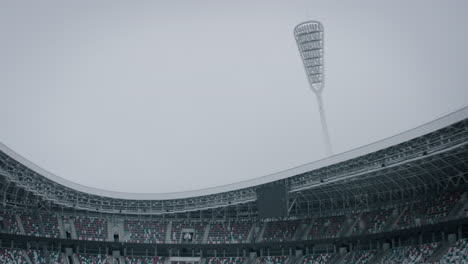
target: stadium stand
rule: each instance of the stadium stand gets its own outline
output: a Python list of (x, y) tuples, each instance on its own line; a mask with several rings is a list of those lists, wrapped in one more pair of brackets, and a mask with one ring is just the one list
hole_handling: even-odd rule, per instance
[(207, 241), (208, 244), (236, 243), (243, 243), (247, 240), (250, 230), (252, 226), (252, 223), (244, 222), (236, 222), (232, 221), (230, 222), (219, 222), (211, 223)]
[(0, 215), (3, 219), (3, 232), (14, 234), (21, 234), (21, 232), (17, 221), (14, 214), (12, 212), (8, 210), (4, 210), (3, 212), (0, 212)]
[(460, 239), (462, 240), (458, 240), (454, 246), (450, 247), (446, 254), (443, 255), (438, 263), (443, 264), (468, 263), (468, 239)]
[(361, 251), (354, 251), (346, 254), (344, 258), (343, 257), (344, 262), (342, 263), (355, 264), (364, 264), (369, 263), (376, 254), (376, 250), (365, 250)]
[(283, 264), (287, 263), (288, 258), (285, 256), (263, 256), (265, 257), (261, 257), (257, 258), (257, 264)]
[(39, 214), (23, 213), (20, 216), (21, 221), (25, 230), (26, 235), (33, 236), (41, 236), (42, 232), (40, 231), (39, 222)]
[(41, 216), (42, 222), (44, 229), (44, 236), (46, 237), (55, 238), (59, 238), (60, 236), (60, 230), (57, 217), (54, 215), (48, 215), (42, 214)]
[(21, 250), (13, 249), (4, 248), (0, 249), (0, 263), (5, 264), (29, 264), (23, 254)]
[(124, 229), (125, 233), (129, 234), (129, 238), (126, 242), (139, 243), (160, 243), (164, 242), (166, 229), (166, 223), (154, 220), (141, 220), (129, 219), (124, 221)]
[(333, 254), (329, 254), (323, 253), (325, 254), (319, 254), (309, 255), (305, 256), (302, 263), (305, 264), (323, 264), (327, 263), (333, 258)]
[(217, 257), (213, 258), (208, 258), (208, 264), (242, 264), (244, 260), (244, 258), (238, 257), (225, 257), (219, 258), (221, 257)]
[(288, 221), (277, 221), (267, 222), (263, 236), (263, 241), (268, 242), (277, 241), (281, 242), (283, 241), (287, 241), (291, 240), (295, 233), (297, 228), (298, 228), (300, 221), (301, 220), (292, 220)]
[(78, 260), (79, 260), (81, 264), (111, 264), (111, 263), (107, 261), (108, 257), (104, 255), (100, 255), (84, 254), (77, 254)]
[[(403, 263), (419, 263), (439, 261), (435, 263), (466, 263), (468, 253), (468, 107), (462, 118), (450, 116), (449, 121), (438, 122), (408, 134), (404, 133), (384, 141), (297, 168), (276, 174), (279, 178), (271, 181), (266, 176), (266, 183), (249, 183), (233, 190), (213, 188), (220, 193), (196, 192), (168, 198), (160, 194), (165, 199), (137, 199), (140, 194), (125, 194), (94, 190), (54, 182), (54, 177), (37, 168), (0, 144), (0, 188), (3, 198), (0, 208), (0, 263), (64, 263), (68, 264), (109, 263), (117, 264), (128, 263), (186, 264), (184, 258), (199, 264), (224, 264)], [(257, 187), (272, 183), (287, 186), (288, 217), (263, 220), (255, 200)]]
[(53, 252), (47, 253), (42, 251), (34, 250), (28, 250), (27, 253), (31, 261), (35, 264), (50, 264), (48, 263), (55, 264), (65, 264), (65, 260), (62, 257), (61, 253), (57, 252)]
[(429, 200), (417, 200), (411, 203), (406, 207), (405, 211), (397, 224), (397, 229), (402, 229), (409, 228), (426, 224), (433, 224), (443, 220), (453, 208), (455, 204), (459, 201), (460, 197), (460, 192), (457, 191), (453, 193), (445, 193)]
[(374, 210), (362, 213), (360, 220), (356, 224), (353, 228), (353, 235), (358, 235), (378, 233), (382, 231), (384, 225), (393, 212), (393, 209), (383, 209), (381, 210)]
[(313, 239), (332, 238), (336, 237), (342, 226), (346, 218), (344, 215), (338, 215), (340, 216), (322, 217), (317, 219), (312, 223), (312, 227), (308, 236), (308, 239)]
[(80, 216), (71, 217), (74, 222), (78, 238), (78, 239), (82, 240), (105, 241), (107, 238), (107, 223), (106, 219), (102, 218), (90, 217)]
[(131, 256), (126, 256), (124, 259), (125, 264), (163, 264), (164, 262), (164, 258), (158, 257), (149, 257)]
[(184, 222), (173, 222), (172, 224), (172, 228), (171, 243), (179, 243), (181, 240), (182, 230), (187, 229), (192, 229), (195, 231), (192, 240), (192, 242), (201, 243), (203, 238), (203, 236), (205, 229), (206, 224), (202, 222), (188, 221)]
[(432, 254), (440, 244), (438, 243), (431, 243), (429, 244), (424, 244), (412, 246), (408, 246), (393, 248), (386, 253), (383, 259), (383, 263), (427, 263), (427, 261)]

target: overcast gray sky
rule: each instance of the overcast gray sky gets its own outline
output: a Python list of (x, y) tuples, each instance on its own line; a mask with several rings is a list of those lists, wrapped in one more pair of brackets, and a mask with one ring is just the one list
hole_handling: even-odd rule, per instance
[(81, 184), (116, 191), (139, 192), (171, 192), (211, 187), (261, 176), (313, 161), (324, 157), (319, 116), (314, 96), (310, 91), (292, 33), (295, 25), (306, 20), (319, 20), (324, 24), (326, 77), (324, 98), (334, 152), (339, 153), (397, 134), (468, 105), (467, 71), (468, 67), (468, 2), (463, 0), (443, 1), (374, 1), (214, 1), (0, 1), (0, 141), (36, 164), (60, 176)]

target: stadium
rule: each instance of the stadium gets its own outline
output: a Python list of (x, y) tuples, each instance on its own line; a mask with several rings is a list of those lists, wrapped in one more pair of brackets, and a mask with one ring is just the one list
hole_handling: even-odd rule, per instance
[[(396, 10), (393, 3), (368, 4), (367, 18), (355, 6), (343, 8), (327, 3), (314, 3), (313, 14), (330, 29), (330, 53), (326, 71), (336, 74), (328, 82), (335, 88), (330, 101), (332, 131), (339, 144), (334, 155), (324, 107), (324, 25), (318, 21), (304, 20), (292, 30), (291, 23), (297, 23), (298, 10), (304, 11), (304, 3), (271, 6), (272, 12), (265, 12), (265, 5), (229, 5), (185, 3), (183, 7), (170, 4), (85, 5), (71, 4), (62, 9), (44, 4), (26, 8), (15, 3), (0, 11), (0, 18), (17, 26), (0, 26), (5, 39), (0, 40), (0, 56), (7, 62), (0, 65), (1, 104), (0, 179), (0, 264), (223, 264), (468, 263), (468, 107), (466, 103), (466, 53), (460, 33), (466, 14), (454, 4), (436, 3), (439, 7), (400, 2), (401, 10)], [(54, 160), (79, 176), (66, 178), (40, 156), (67, 155), (75, 151), (79, 155)], [(309, 95), (315, 97), (319, 115), (309, 123)], [(153, 192), (138, 192), (125, 185), (120, 192), (114, 187), (126, 182)], [(452, 10), (431, 25), (434, 9), (441, 13), (448, 6)], [(316, 159), (309, 156), (321, 149), (315, 140), (323, 143), (326, 155)], [(250, 177), (261, 166), (269, 167), (267, 175)], [(307, 78), (297, 79), (299, 56)], [(243, 175), (231, 179), (233, 167), (243, 167)], [(98, 176), (101, 186), (92, 180), (87, 185), (79, 179)], [(310, 90), (306, 93), (289, 87), (305, 86), (307, 80)], [(172, 185), (183, 190), (163, 192), (157, 191)], [(195, 181), (203, 182), (207, 187), (194, 188)], [(220, 134), (222, 140), (202, 141)], [(105, 148), (108, 155), (91, 155)], [(236, 155), (252, 156), (234, 161)], [(217, 165), (220, 171), (205, 169)], [(156, 171), (158, 165), (169, 170)], [(224, 104), (231, 104), (232, 109), (223, 108)]]
[(289, 170), (236, 184), (195, 191), (165, 194), (136, 194), (105, 191), (79, 185), (54, 175), (40, 168), (2, 144), (0, 155), (1, 195), (2, 199), (0, 216), (1, 238), (0, 263), (156, 263), (255, 264), (364, 263), (460, 263), (468, 261), (468, 108), (464, 108), (435, 121), (372, 144)]

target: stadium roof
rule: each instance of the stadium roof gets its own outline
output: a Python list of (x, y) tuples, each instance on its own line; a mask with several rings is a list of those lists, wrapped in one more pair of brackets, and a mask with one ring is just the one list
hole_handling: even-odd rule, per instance
[(224, 193), (239, 190), (288, 178), (336, 164), (359, 157), (400, 144), (457, 123), (468, 118), (468, 106), (457, 111), (426, 124), (383, 140), (349, 151), (300, 166), (283, 171), (257, 178), (232, 184), (209, 188), (184, 192), (162, 193), (131, 193), (110, 191), (90, 187), (78, 184), (58, 176), (38, 166), (20, 155), (0, 142), (0, 150), (8, 156), (33, 171), (56, 183), (83, 193), (98, 196), (117, 199), (130, 200), (164, 200), (183, 199)]

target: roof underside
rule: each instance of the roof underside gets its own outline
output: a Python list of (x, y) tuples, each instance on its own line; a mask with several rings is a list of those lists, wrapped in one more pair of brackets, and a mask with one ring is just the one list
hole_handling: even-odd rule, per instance
[(256, 188), (261, 184), (278, 183), (285, 184), (289, 191), (289, 210), (291, 215), (309, 214), (313, 212), (325, 212), (336, 209), (367, 207), (385, 202), (403, 200), (409, 197), (419, 196), (453, 187), (465, 186), (467, 182), (468, 164), (468, 107), (443, 118), (391, 138), (361, 148), (289, 170), (237, 184), (190, 192), (169, 194), (129, 194), (103, 191), (71, 183), (40, 168), (20, 156), (0, 143), (0, 192), (3, 196), (3, 205), (12, 205), (35, 208), (61, 208), (114, 213), (147, 214), (153, 215), (198, 212), (205, 211), (212, 215), (223, 213), (238, 217), (255, 215)]

